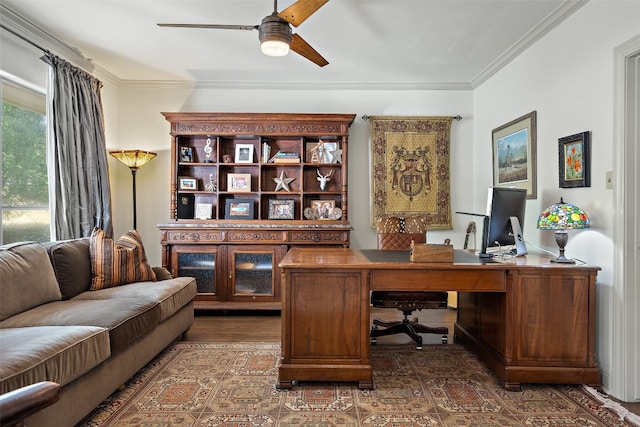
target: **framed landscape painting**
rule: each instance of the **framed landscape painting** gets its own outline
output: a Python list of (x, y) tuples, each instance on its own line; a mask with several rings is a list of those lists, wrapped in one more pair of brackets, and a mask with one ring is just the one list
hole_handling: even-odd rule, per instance
[(492, 131), (493, 153), (493, 182), (495, 187), (502, 187), (523, 188), (527, 190), (527, 199), (537, 199), (536, 152), (536, 141), (537, 137), (536, 126), (536, 110), (506, 124), (497, 128)]

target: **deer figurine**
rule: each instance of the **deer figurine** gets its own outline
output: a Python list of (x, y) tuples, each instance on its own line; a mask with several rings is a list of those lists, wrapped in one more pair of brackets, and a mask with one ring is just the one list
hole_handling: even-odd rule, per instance
[(327, 183), (330, 181), (330, 177), (333, 171), (334, 170), (330, 170), (330, 172), (324, 176), (321, 174), (319, 169), (317, 169), (317, 175), (318, 175), (317, 179), (319, 182), (321, 191), (325, 191)]

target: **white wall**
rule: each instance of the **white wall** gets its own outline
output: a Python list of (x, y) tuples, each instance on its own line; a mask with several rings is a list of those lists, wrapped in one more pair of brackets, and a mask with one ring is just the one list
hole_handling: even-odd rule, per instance
[[(169, 125), (160, 112), (189, 111), (228, 112), (353, 113), (357, 115), (350, 129), (349, 146), (349, 218), (354, 230), (352, 234), (352, 248), (375, 247), (375, 233), (370, 224), (370, 191), (369, 122), (362, 119), (361, 115), (461, 115), (464, 119), (452, 122), (451, 157), (452, 211), (471, 209), (471, 187), (466, 183), (473, 161), (468, 154), (472, 146), (472, 91), (409, 91), (243, 90), (172, 88), (130, 88), (120, 89), (118, 111), (119, 131), (116, 139), (107, 138), (108, 148), (141, 148), (158, 152), (158, 157), (137, 172), (138, 193), (138, 229), (143, 237), (150, 261), (155, 264), (160, 263), (159, 233), (155, 225), (169, 220), (169, 194), (170, 148)], [(131, 180), (124, 177), (130, 172), (123, 166), (112, 164), (111, 171), (115, 185), (113, 194), (115, 235), (119, 234), (131, 226)], [(429, 234), (429, 240), (440, 242), (448, 236), (461, 248), (468, 219), (454, 214), (456, 231), (435, 231)]]
[[(589, 230), (571, 232), (566, 252), (567, 257), (577, 258), (602, 268), (598, 276), (597, 327), (596, 336), (597, 360), (602, 369), (604, 389), (610, 388), (613, 359), (616, 350), (612, 344), (612, 321), (611, 304), (613, 296), (613, 191), (605, 188), (605, 173), (613, 170), (614, 109), (614, 48), (640, 33), (640, 2), (595, 0), (590, 2), (506, 67), (474, 91), (474, 202), (476, 207), (483, 206), (485, 189), (491, 182), (491, 130), (533, 110), (537, 110), (538, 199), (528, 201), (524, 233), (526, 240), (555, 252), (557, 248), (551, 232), (539, 231), (534, 227), (539, 211), (562, 198), (585, 209), (591, 216), (593, 227)], [(584, 131), (592, 131), (591, 188), (561, 189), (558, 183), (558, 138)]]

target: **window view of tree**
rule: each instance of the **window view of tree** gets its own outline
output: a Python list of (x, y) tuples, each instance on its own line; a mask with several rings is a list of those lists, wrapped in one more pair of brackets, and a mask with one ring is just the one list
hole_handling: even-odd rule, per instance
[(3, 79), (2, 86), (2, 136), (1, 140), (2, 156), (1, 184), (2, 190), (0, 202), (2, 211), (0, 243), (4, 244), (13, 242), (30, 240), (44, 242), (50, 240), (48, 190), (48, 180), (46, 162), (46, 130), (45, 95), (7, 84)]

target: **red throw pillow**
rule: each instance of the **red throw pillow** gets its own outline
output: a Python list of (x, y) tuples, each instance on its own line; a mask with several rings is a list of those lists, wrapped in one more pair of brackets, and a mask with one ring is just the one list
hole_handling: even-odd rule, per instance
[(128, 231), (115, 242), (104, 233), (100, 228), (95, 227), (90, 238), (90, 247), (92, 278), (91, 290), (98, 290), (135, 282), (148, 281), (156, 281), (156, 276), (151, 266), (149, 265), (139, 233), (135, 230)]

